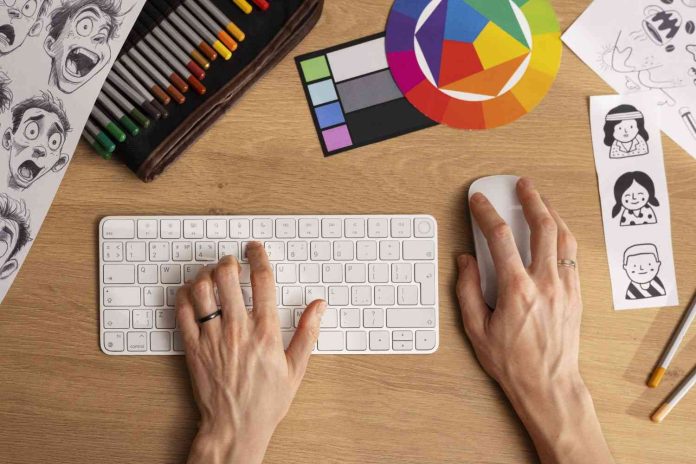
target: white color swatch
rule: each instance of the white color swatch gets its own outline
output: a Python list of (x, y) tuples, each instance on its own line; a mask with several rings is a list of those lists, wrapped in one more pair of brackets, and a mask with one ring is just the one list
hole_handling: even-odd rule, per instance
[(678, 305), (678, 296), (672, 247), (669, 197), (659, 127), (659, 114), (652, 94), (642, 93), (629, 96), (613, 96), (591, 97), (590, 108), (593, 145), (600, 192), (605, 237), (613, 294), (614, 307), (618, 310)]
[(385, 37), (381, 38), (329, 53), (327, 56), (335, 83), (340, 82), (388, 68), (385, 49)]

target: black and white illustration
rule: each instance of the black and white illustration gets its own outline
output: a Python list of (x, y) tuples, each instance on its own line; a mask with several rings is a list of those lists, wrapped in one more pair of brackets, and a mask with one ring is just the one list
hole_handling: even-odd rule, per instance
[(653, 244), (646, 243), (634, 245), (625, 250), (623, 260), (623, 267), (630, 280), (626, 293), (626, 300), (638, 300), (658, 297), (666, 295), (666, 289), (659, 275), (661, 267), (661, 263), (657, 247)]
[(13, 189), (20, 190), (27, 189), (39, 179), (47, 174), (61, 171), (68, 164), (70, 157), (62, 151), (68, 134), (70, 130), (70, 123), (61, 101), (48, 92), (43, 92), (38, 95), (22, 101), (11, 108), (11, 125), (3, 132), (1, 144), (8, 158), (9, 168), (8, 186)]
[(619, 224), (623, 227), (658, 223), (657, 216), (654, 208), (661, 205), (655, 194), (655, 186), (650, 176), (643, 172), (636, 171), (626, 173), (619, 177), (614, 187), (614, 194), (615, 204), (612, 210), (612, 218), (619, 217)]
[(64, 3), (52, 12), (47, 35), (44, 42), (44, 49), (51, 59), (49, 83), (66, 93), (73, 93), (105, 68), (110, 61), (112, 55), (111, 44), (119, 29), (121, 17), (121, 4), (119, 0), (76, 0)]
[(0, 57), (19, 49), (28, 37), (36, 37), (41, 33), (45, 26), (48, 13), (54, 0), (0, 0)]
[(1, 113), (9, 109), (11, 105), (13, 96), (12, 91), (10, 87), (11, 81), (9, 77), (5, 73), (0, 70), (0, 113)]
[(4, 193), (0, 193), (0, 279), (6, 279), (15, 273), (19, 266), (17, 255), (31, 240), (29, 224), (29, 213), (24, 201), (14, 199)]
[(645, 155), (649, 153), (648, 141), (650, 137), (645, 127), (645, 121), (643, 113), (635, 107), (631, 105), (619, 105), (608, 112), (605, 119), (604, 132), (605, 133), (604, 142), (610, 149), (609, 158), (616, 159)]

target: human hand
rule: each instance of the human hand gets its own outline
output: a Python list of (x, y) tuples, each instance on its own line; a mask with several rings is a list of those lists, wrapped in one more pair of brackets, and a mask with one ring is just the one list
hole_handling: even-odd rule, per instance
[[(246, 255), (250, 265), (253, 300), (253, 311), (247, 312), (241, 291), (239, 275), (240, 265), (234, 257), (224, 257), (217, 266), (203, 268), (194, 282), (181, 288), (177, 295), (177, 320), (183, 336), (187, 362), (194, 394), (201, 416), (199, 431), (192, 447), (188, 463), (195, 463), (261, 463), (274, 430), (287, 413), (301, 382), (318, 335), (321, 317), (326, 308), (326, 303), (320, 300), (314, 301), (304, 312), (288, 349), (284, 351), (277, 312), (275, 281), (272, 268), (262, 244), (254, 241), (247, 246)], [(214, 287), (218, 290), (222, 316), (201, 324), (196, 321), (217, 311)]]
[[(487, 307), (482, 294), (477, 263), (473, 257), (464, 255), (459, 258), (459, 278), (457, 290), (465, 330), (485, 371), (499, 383), (532, 436), (543, 462), (601, 462), (612, 462), (598, 424), (590, 396), (580, 375), (578, 358), (582, 304), (578, 271), (574, 266), (560, 265), (559, 260), (577, 260), (577, 243), (567, 225), (553, 209), (544, 202), (530, 180), (521, 178), (517, 186), (517, 193), (531, 231), (531, 265), (525, 269), (510, 228), (497, 213), (491, 203), (481, 194), (472, 195), (470, 205), (472, 213), (488, 243), (498, 277), (498, 301), (494, 311)], [(581, 445), (591, 448), (593, 442), (599, 453), (590, 455)], [(573, 450), (581, 453), (577, 461), (572, 460)]]

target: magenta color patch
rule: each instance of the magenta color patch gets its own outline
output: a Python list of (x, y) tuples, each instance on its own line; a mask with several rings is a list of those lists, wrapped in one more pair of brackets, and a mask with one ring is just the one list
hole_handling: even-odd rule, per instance
[(327, 151), (335, 151), (350, 146), (353, 144), (347, 125), (343, 125), (337, 127), (322, 131)]
[(392, 73), (398, 86), (403, 94), (407, 94), (410, 90), (421, 82), (426, 79), (418, 63), (415, 52), (411, 51), (394, 52), (386, 54), (390, 69), (399, 69), (398, 75)]

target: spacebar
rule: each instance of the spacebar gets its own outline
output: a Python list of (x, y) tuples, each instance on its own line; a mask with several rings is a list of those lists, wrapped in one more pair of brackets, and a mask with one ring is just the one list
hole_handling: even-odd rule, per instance
[(435, 327), (435, 308), (387, 308), (387, 327), (394, 328), (417, 328), (424, 327), (431, 328)]

